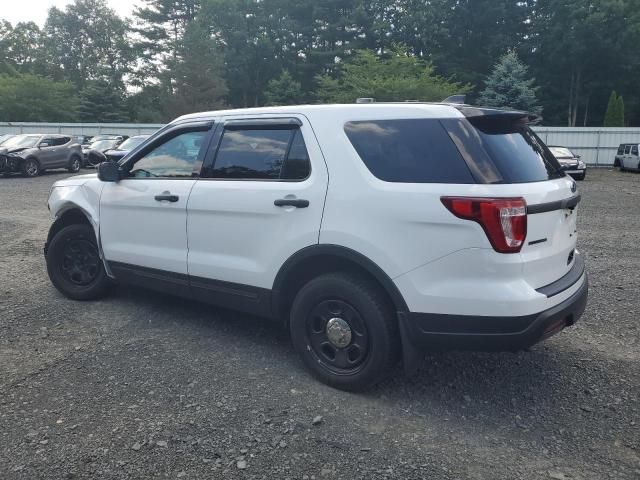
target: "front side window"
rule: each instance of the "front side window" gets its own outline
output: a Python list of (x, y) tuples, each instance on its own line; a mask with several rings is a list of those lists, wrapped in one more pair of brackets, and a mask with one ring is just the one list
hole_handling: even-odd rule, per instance
[(309, 159), (302, 135), (299, 129), (276, 129), (244, 128), (242, 129), (228, 129), (224, 131), (210, 177), (224, 179), (283, 180), (301, 180), (309, 176), (310, 168)]
[(129, 172), (129, 176), (135, 178), (153, 178), (157, 177), (166, 178), (191, 178), (199, 159), (200, 151), (203, 147), (207, 131), (193, 131), (180, 134), (159, 145), (136, 161)]

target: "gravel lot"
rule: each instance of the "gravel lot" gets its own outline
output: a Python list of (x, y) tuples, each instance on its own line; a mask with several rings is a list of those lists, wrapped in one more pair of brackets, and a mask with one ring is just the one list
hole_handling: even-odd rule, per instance
[(579, 186), (584, 198), (579, 216), (579, 248), (586, 254), (592, 287), (586, 313), (577, 325), (526, 352), (515, 354), (450, 353), (427, 355), (420, 373), (409, 379), (399, 375), (367, 394), (348, 394), (325, 387), (308, 376), (289, 343), (286, 332), (263, 320), (138, 290), (119, 288), (108, 300), (84, 304), (65, 299), (49, 284), (41, 251), (50, 221), (45, 203), (51, 183), (69, 174), (53, 173), (34, 179), (0, 179), (0, 478), (181, 478), (332, 479), (336, 478), (465, 479), (640, 479), (640, 300), (640, 175), (593, 169)]

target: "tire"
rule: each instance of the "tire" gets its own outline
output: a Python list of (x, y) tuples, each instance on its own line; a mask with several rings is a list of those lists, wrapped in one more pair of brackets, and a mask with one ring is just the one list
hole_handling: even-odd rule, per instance
[(89, 226), (84, 224), (75, 224), (62, 228), (51, 240), (46, 257), (47, 271), (52, 284), (66, 297), (76, 300), (89, 300), (101, 298), (107, 294), (112, 284), (105, 271), (103, 263), (99, 256), (98, 249), (93, 229)]
[(22, 168), (22, 172), (25, 177), (35, 177), (41, 174), (41, 168), (39, 162), (34, 158), (27, 158), (24, 162)]
[(330, 273), (315, 278), (302, 287), (294, 299), (290, 315), (290, 333), (293, 345), (308, 369), (321, 381), (335, 388), (348, 391), (360, 391), (368, 389), (386, 378), (399, 359), (400, 345), (396, 318), (381, 289), (365, 278), (345, 273)]
[(71, 157), (67, 170), (71, 173), (75, 173), (79, 172), (82, 166), (82, 163), (81, 158), (75, 155)]

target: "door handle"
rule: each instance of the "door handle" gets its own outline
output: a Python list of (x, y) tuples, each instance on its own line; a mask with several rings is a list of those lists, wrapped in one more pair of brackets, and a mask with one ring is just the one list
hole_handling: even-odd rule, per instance
[(168, 201), (174, 203), (179, 201), (179, 196), (166, 193), (162, 193), (164, 194), (157, 195), (153, 198), (157, 201)]
[(307, 208), (309, 205), (309, 200), (290, 198), (285, 198), (283, 199), (278, 199), (274, 201), (274, 205), (280, 207), (288, 206), (292, 206), (298, 208)]

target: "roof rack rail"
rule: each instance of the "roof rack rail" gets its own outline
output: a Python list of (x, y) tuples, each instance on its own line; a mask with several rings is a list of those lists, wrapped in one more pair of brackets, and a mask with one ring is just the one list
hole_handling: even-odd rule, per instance
[(375, 99), (370, 97), (366, 97), (362, 98), (357, 98), (356, 100), (356, 104), (362, 104), (375, 103)]

